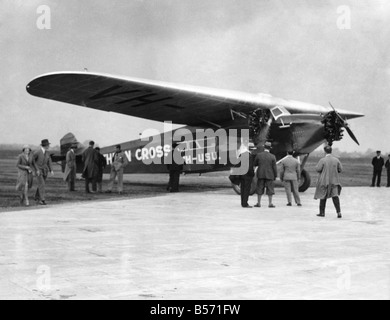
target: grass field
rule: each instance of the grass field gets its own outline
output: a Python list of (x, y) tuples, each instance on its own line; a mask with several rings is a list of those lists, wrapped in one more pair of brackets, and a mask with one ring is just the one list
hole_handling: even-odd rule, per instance
[[(59, 204), (63, 203), (76, 202), (123, 199), (134, 198), (148, 198), (160, 195), (166, 194), (167, 176), (159, 174), (155, 175), (141, 175), (137, 174), (125, 176), (124, 195), (112, 194), (84, 194), (84, 181), (76, 181), (77, 192), (69, 193), (63, 180), (60, 166), (54, 165), (55, 173), (55, 177), (49, 177), (47, 183), (47, 200), (48, 204)], [(17, 153), (13, 151), (0, 151), (0, 211), (8, 211), (20, 208), (19, 199), (15, 189), (16, 179), (17, 175), (16, 162)], [(231, 192), (233, 197), (235, 195), (227, 178), (229, 172), (219, 172), (206, 174), (201, 176), (197, 175), (186, 175), (181, 177), (181, 191), (186, 192), (201, 192), (215, 190)], [(342, 176), (342, 182), (344, 186), (350, 186), (354, 187), (367, 186), (370, 184), (372, 174), (371, 159), (341, 159), (344, 167), (344, 172)], [(311, 158), (307, 163), (306, 168), (310, 173), (312, 180), (312, 186), (316, 186), (317, 176), (315, 169), (318, 159)], [(103, 186), (104, 190), (107, 186), (109, 177), (105, 174)], [(30, 200), (32, 200), (36, 187), (35, 183), (30, 193)], [(36, 206), (35, 201), (31, 201), (31, 208)]]

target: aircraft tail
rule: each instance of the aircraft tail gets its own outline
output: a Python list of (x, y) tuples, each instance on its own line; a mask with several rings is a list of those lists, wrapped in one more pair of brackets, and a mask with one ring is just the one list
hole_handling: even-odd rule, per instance
[(77, 147), (76, 154), (79, 154), (83, 150), (85, 149), (83, 145), (84, 144), (79, 143), (73, 133), (67, 133), (60, 141), (60, 145), (61, 155), (66, 155), (70, 148), (73, 144), (77, 144)]

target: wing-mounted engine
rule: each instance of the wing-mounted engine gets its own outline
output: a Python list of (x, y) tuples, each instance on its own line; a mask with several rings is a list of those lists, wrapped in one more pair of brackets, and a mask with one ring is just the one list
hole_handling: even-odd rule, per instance
[(248, 115), (250, 137), (256, 146), (262, 146), (268, 138), (271, 125), (273, 118), (270, 110), (257, 109)]

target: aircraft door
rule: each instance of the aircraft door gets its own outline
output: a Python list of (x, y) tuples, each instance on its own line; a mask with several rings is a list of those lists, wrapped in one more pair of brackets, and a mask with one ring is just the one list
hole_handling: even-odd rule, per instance
[(211, 138), (207, 138), (190, 141), (185, 141), (185, 147), (183, 150), (184, 167), (184, 171), (189, 172), (199, 172), (213, 170), (214, 166), (218, 164), (218, 160), (217, 141), (216, 136)]

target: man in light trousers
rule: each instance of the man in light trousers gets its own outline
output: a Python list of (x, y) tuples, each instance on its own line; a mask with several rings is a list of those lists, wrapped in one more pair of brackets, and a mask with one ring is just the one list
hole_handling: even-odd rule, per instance
[(121, 146), (117, 145), (116, 149), (116, 153), (114, 155), (113, 162), (111, 168), (110, 181), (107, 193), (111, 193), (112, 191), (115, 179), (118, 177), (118, 193), (121, 194), (123, 193), (123, 179), (124, 169), (128, 164), (128, 160), (126, 154), (121, 150)]
[(298, 160), (293, 157), (294, 152), (289, 150), (287, 157), (282, 160), (281, 165), (281, 180), (284, 184), (287, 196), (288, 202), (287, 206), (292, 206), (292, 193), (294, 196), (294, 200), (298, 206), (302, 206), (299, 194), (299, 182), (301, 173), (300, 170), (300, 164)]

